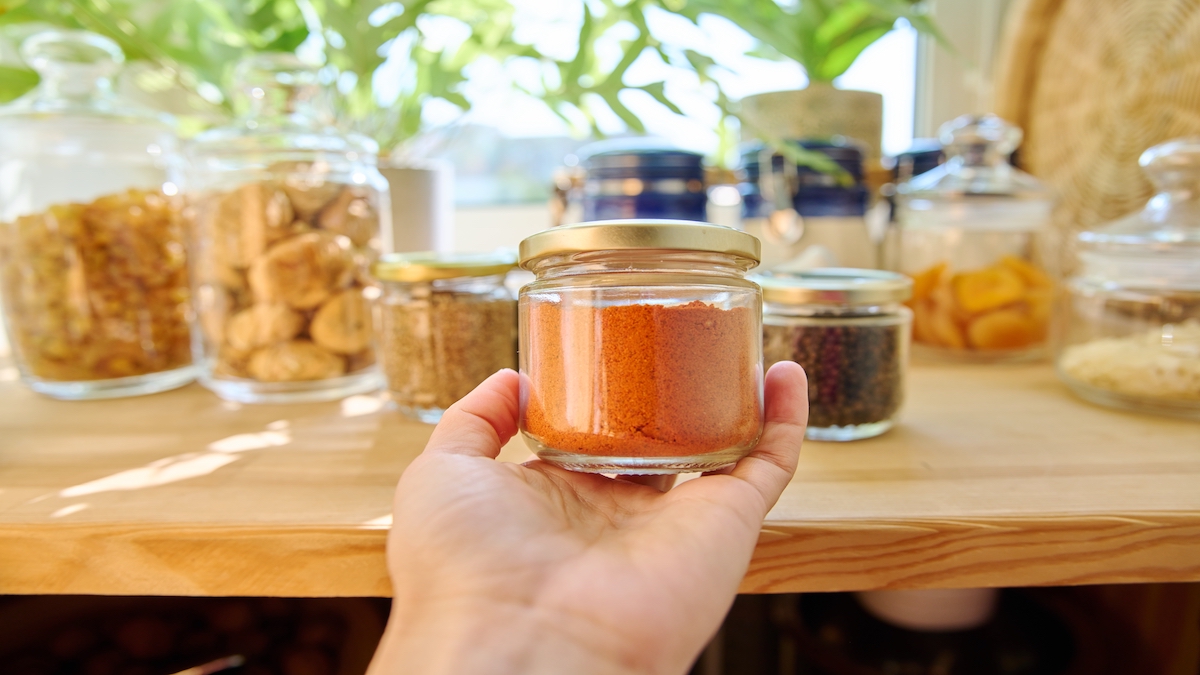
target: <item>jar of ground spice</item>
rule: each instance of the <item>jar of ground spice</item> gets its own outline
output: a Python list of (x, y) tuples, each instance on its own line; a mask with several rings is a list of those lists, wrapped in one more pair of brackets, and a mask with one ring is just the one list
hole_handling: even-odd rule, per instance
[(849, 441), (880, 435), (892, 427), (903, 402), (912, 312), (902, 304), (912, 293), (912, 280), (902, 274), (862, 269), (829, 268), (788, 275), (764, 275), (754, 279), (762, 286), (764, 298), (763, 339), (766, 366), (785, 360), (798, 362), (808, 374), (810, 405), (807, 437), (824, 441)]
[(658, 474), (708, 470), (735, 463), (756, 445), (763, 423), (760, 288), (744, 276), (761, 258), (758, 239), (730, 228), (685, 221), (625, 220), (594, 222), (544, 231), (521, 242), (521, 265), (537, 277), (520, 291), (521, 430), (540, 458), (572, 470), (597, 473)]
[(437, 423), (446, 409), (498, 370), (516, 367), (517, 312), (515, 299), (503, 283), (507, 273), (515, 267), (515, 260), (508, 254), (440, 256), (429, 253), (385, 255), (371, 267), (379, 292), (374, 304), (374, 322), (379, 357), (391, 398), (402, 412), (426, 423)]

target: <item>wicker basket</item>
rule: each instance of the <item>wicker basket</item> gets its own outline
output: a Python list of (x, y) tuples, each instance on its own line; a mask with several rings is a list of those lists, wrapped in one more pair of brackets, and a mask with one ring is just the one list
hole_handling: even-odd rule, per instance
[(1052, 185), (1062, 196), (1055, 214), (1055, 243), (1066, 273), (1073, 262), (1073, 233), (1141, 208), (1152, 192), (1136, 161), (1146, 148), (1172, 138), (1200, 134), (1200, 0), (1016, 0), (1010, 11), (997, 72), (996, 113), (1020, 125), (1026, 133), (1020, 156), (1022, 167)]

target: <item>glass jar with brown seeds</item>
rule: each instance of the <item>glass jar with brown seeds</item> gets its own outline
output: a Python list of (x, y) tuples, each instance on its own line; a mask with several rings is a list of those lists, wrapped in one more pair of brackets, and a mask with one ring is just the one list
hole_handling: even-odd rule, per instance
[(438, 256), (426, 254), (384, 256), (371, 270), (381, 290), (375, 304), (375, 324), (379, 353), (390, 396), (401, 412), (426, 423), (436, 423), (449, 407), (498, 370), (516, 367), (517, 313), (515, 298), (504, 286), (504, 277), (516, 262), (506, 255), (462, 256)]
[(911, 294), (912, 282), (904, 275), (870, 270), (832, 268), (787, 275), (765, 275), (757, 278), (764, 292), (764, 359), (768, 367), (779, 361), (790, 360), (800, 364), (808, 375), (809, 397), (808, 437), (815, 440), (850, 441), (882, 434), (894, 425), (904, 399), (912, 311), (900, 304)]

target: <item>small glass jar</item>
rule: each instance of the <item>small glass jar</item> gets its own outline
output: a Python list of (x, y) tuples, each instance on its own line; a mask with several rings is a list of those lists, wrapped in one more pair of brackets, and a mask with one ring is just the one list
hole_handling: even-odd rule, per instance
[(730, 228), (691, 222), (626, 220), (583, 224), (547, 230), (522, 241), (521, 265), (537, 277), (520, 291), (521, 431), (540, 458), (571, 470), (596, 473), (661, 474), (709, 470), (734, 463), (755, 447), (763, 425), (761, 326), (761, 290), (744, 276), (759, 260), (759, 242), (751, 236)]
[(752, 144), (741, 156), (742, 228), (766, 243), (762, 264), (764, 270), (784, 268), (797, 264), (801, 256), (833, 261), (837, 266), (871, 268), (877, 265), (877, 248), (870, 237), (865, 216), (869, 194), (864, 179), (863, 154), (860, 148), (848, 141), (792, 141), (792, 145), (825, 155), (843, 169), (850, 178), (848, 183), (840, 182), (837, 177), (791, 161), (761, 144)]
[(243, 113), (233, 125), (201, 133), (189, 146), (185, 217), (191, 227), (194, 295), (200, 327), (196, 350), (202, 364), (200, 381), (223, 398), (245, 402), (279, 402), (330, 400), (379, 387), (368, 304), (363, 292), (369, 280), (368, 266), (378, 255), (389, 218), (387, 184), (376, 168), (376, 145), (369, 139), (325, 126), (317, 73), (290, 54), (255, 56), (240, 64), (236, 72), (240, 96), (234, 103)]
[(112, 79), (125, 57), (113, 41), (90, 32), (53, 30), (35, 34), (22, 43), (22, 56), (42, 77), (36, 89), (0, 111), (0, 279), (10, 343), (23, 381), (36, 391), (61, 399), (90, 399), (146, 394), (178, 387), (193, 379), (185, 237), (178, 219), (174, 185), (167, 181), (176, 143), (170, 119), (122, 99), (113, 92)]
[(583, 192), (583, 222), (619, 219), (673, 219), (704, 222), (708, 220), (707, 211), (708, 201), (702, 155), (668, 147), (649, 141), (638, 143), (625, 139), (598, 143), (581, 150), (586, 175)]
[(1144, 152), (1139, 161), (1158, 192), (1141, 211), (1079, 236), (1079, 273), (1069, 281), (1065, 295), (1063, 333), (1056, 360), (1058, 375), (1077, 395), (1089, 401), (1113, 407), (1200, 418), (1200, 138), (1185, 138), (1156, 146)]
[(818, 441), (850, 441), (881, 435), (894, 425), (904, 400), (912, 311), (902, 304), (912, 294), (912, 281), (906, 276), (890, 272), (858, 269), (826, 268), (785, 275), (764, 275), (753, 278), (762, 286), (764, 299), (763, 337), (766, 368), (779, 361), (794, 361), (805, 368), (809, 385), (809, 415), (807, 437)]
[(914, 353), (937, 360), (988, 362), (1035, 360), (1045, 355), (1054, 291), (1050, 273), (1045, 272), (1040, 240), (1054, 202), (1050, 191), (1034, 178), (1010, 165), (1008, 158), (1021, 141), (1022, 130), (993, 115), (967, 116), (945, 123), (939, 131), (948, 158), (945, 163), (897, 187), (898, 245), (887, 266), (915, 279), (911, 305), (914, 311)]
[(407, 415), (426, 423), (437, 423), (448, 408), (497, 371), (516, 367), (517, 329), (516, 300), (504, 284), (507, 273), (516, 266), (510, 255), (458, 256), (418, 253), (386, 255), (371, 267), (380, 294), (374, 303), (376, 341), (381, 365), (392, 401)]

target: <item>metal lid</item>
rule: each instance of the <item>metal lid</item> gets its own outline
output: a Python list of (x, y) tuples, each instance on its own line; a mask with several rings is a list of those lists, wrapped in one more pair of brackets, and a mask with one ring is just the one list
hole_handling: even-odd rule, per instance
[(756, 237), (729, 227), (691, 221), (642, 219), (628, 219), (591, 222), (545, 230), (523, 240), (520, 245), (520, 265), (525, 268), (533, 261), (550, 255), (619, 250), (650, 250), (697, 251), (729, 254), (751, 259), (757, 263), (761, 260), (761, 245)]
[(373, 264), (371, 270), (373, 276), (379, 280), (401, 282), (424, 282), (447, 279), (471, 277), (480, 277), (504, 274), (516, 267), (516, 261), (510, 252), (498, 252), (486, 254), (470, 254), (446, 255), (429, 252), (416, 252), (414, 253), (386, 254)]
[(905, 301), (911, 297), (913, 282), (908, 276), (886, 271), (850, 268), (819, 268), (795, 273), (758, 275), (751, 278), (762, 287), (764, 302), (797, 305), (866, 305)]

